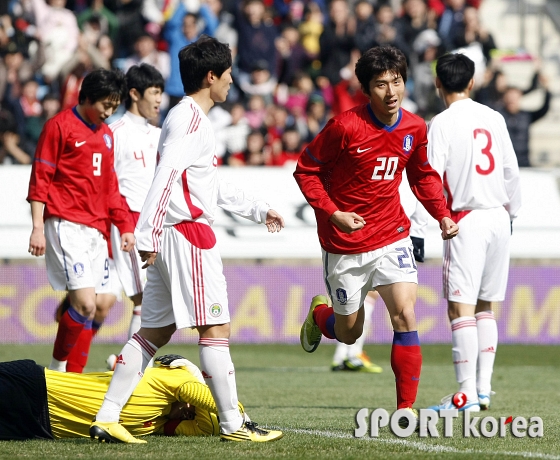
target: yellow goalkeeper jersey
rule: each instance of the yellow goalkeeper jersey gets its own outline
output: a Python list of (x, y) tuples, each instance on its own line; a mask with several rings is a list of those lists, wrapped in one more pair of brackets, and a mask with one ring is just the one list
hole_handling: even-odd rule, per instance
[[(185, 368), (154, 367), (147, 368), (143, 377), (121, 413), (121, 423), (133, 436), (141, 436), (155, 433), (173, 435), (200, 436), (218, 434), (219, 428), (216, 416), (217, 408), (207, 385), (203, 384)], [(45, 369), (50, 421), (54, 438), (89, 437), (89, 427), (100, 407), (112, 377), (113, 372), (79, 374), (58, 372)], [(168, 417), (172, 404), (177, 401), (190, 404), (196, 407), (196, 414), (194, 420), (170, 421)]]

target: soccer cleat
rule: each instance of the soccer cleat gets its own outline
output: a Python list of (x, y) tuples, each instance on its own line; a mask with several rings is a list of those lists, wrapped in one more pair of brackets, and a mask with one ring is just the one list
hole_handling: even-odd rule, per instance
[(249, 421), (245, 421), (241, 427), (235, 432), (228, 434), (221, 433), (220, 435), (221, 441), (252, 442), (266, 442), (278, 440), (283, 437), (283, 433), (281, 431), (273, 430), (265, 430), (258, 427), (257, 423)]
[(338, 364), (334, 362), (331, 365), (331, 370), (334, 371), (343, 371), (347, 370), (347, 369), (344, 363), (340, 363)]
[(491, 392), (487, 394), (483, 394), (479, 393), (478, 395), (478, 399), (480, 407), (480, 410), (487, 410), (490, 408), (491, 402), (491, 396), (495, 394), (495, 392), (491, 391)]
[(117, 355), (113, 354), (111, 354), (107, 359), (106, 361), (107, 367), (108, 370), (113, 371), (115, 370), (117, 361)]
[(431, 409), (437, 412), (441, 410), (448, 409), (458, 409), (459, 412), (468, 411), (475, 412), (479, 412), (481, 409), (478, 399), (477, 401), (467, 400), (466, 404), (460, 408), (454, 405), (452, 400), (453, 394), (447, 396), (442, 399), (440, 404), (428, 407), (428, 409)]
[(314, 352), (319, 345), (322, 337), (322, 334), (313, 317), (313, 313), (316, 307), (323, 304), (328, 305), (328, 299), (322, 295), (313, 296), (309, 311), (300, 331), (300, 341), (303, 348), (306, 352), (310, 353)]
[[(412, 413), (415, 418), (415, 425), (416, 425), (415, 429), (417, 430), (419, 429), (418, 416), (419, 418), (418, 412), (416, 409), (412, 408), (406, 408), (404, 409)], [(404, 429), (408, 428), (409, 424), (409, 419), (405, 417), (401, 417), (398, 422), (400, 428)]]
[(143, 444), (148, 442), (141, 439), (138, 439), (131, 435), (122, 425), (117, 422), (98, 422), (94, 420), (91, 425), (89, 430), (90, 438), (93, 440), (97, 439), (99, 442), (108, 443), (134, 443)]

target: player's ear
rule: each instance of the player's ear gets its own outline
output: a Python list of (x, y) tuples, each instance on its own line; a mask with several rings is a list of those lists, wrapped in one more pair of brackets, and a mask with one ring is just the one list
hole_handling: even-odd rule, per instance
[(142, 96), (139, 91), (135, 88), (131, 88), (129, 91), (129, 95), (132, 101), (137, 103), (142, 97)]
[(475, 82), (474, 76), (469, 82), (467, 89), (470, 91), (473, 89)]
[(438, 87), (438, 89), (442, 87), (441, 82), (441, 80), (436, 75), (435, 84), (437, 89)]

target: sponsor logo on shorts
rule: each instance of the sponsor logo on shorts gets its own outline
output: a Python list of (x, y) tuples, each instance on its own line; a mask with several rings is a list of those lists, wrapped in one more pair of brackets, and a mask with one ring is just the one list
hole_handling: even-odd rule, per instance
[(343, 289), (342, 288), (338, 288), (336, 291), (336, 297), (338, 301), (341, 305), (345, 305), (346, 304), (348, 300), (346, 291)]
[(214, 317), (219, 317), (222, 313), (223, 310), (221, 305), (217, 303), (213, 304), (212, 304), (209, 309), (210, 315)]
[(74, 264), (73, 268), (74, 272), (78, 278), (82, 277), (84, 274), (84, 266), (83, 264), (78, 262), (79, 263)]
[(107, 135), (109, 134), (105, 134), (104, 133), (103, 138), (108, 149), (110, 150), (112, 146), (112, 141), (111, 136)]
[(458, 289), (452, 292), (453, 297), (454, 296), (461, 296), (461, 293), (459, 289)]
[(406, 152), (410, 152), (412, 148), (414, 137), (413, 135), (409, 134), (405, 136), (403, 140), (403, 150)]

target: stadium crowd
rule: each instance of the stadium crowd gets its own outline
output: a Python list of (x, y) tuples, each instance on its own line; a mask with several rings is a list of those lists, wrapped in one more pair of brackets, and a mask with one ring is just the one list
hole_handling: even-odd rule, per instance
[(517, 114), (519, 94), (505, 91), (502, 73), (492, 63), (490, 51), (497, 47), (493, 37), (479, 22), (478, 0), (8, 0), (0, 5), (0, 164), (27, 164), (32, 161), (38, 138), (45, 121), (62, 109), (76, 105), (81, 82), (86, 74), (96, 68), (127, 70), (130, 66), (144, 62), (157, 68), (165, 79), (165, 94), (159, 119), (151, 121), (159, 126), (166, 113), (184, 94), (179, 73), (178, 50), (205, 34), (229, 44), (234, 53), (233, 86), (226, 104), (211, 109), (210, 116), (218, 136), (218, 155), (222, 164), (233, 166), (262, 165), (278, 166), (295, 162), (303, 147), (313, 139), (330, 117), (366, 101), (354, 73), (355, 62), (366, 49), (379, 44), (391, 44), (404, 51), (410, 67), (405, 108), (429, 120), (444, 109), (434, 87), (433, 61), (446, 52), (463, 47), (477, 65), (477, 100), (493, 107), (500, 107), (523, 145), (518, 153), (521, 166), (528, 166), (528, 129), (530, 124), (546, 114), (551, 99), (548, 91), (543, 107), (537, 112)]

